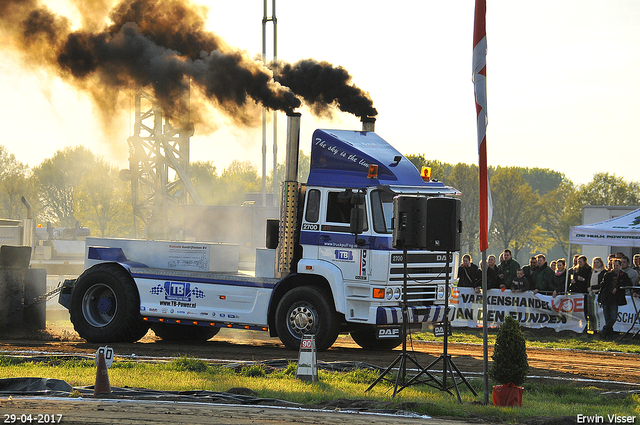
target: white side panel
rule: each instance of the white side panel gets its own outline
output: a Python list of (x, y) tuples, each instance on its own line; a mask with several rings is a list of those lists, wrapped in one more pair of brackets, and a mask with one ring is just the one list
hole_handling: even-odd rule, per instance
[(275, 273), (276, 249), (258, 248), (256, 249), (255, 272), (255, 276), (258, 277), (271, 278), (275, 278)]
[(235, 323), (266, 326), (267, 311), (272, 289), (254, 286), (222, 285), (217, 284), (184, 282), (177, 280), (164, 280), (141, 278), (135, 279), (139, 290), (141, 302), (141, 315), (177, 319), (217, 321), (228, 323)]
[(101, 261), (88, 260), (88, 247), (105, 247), (120, 248), (129, 260), (139, 262), (153, 268), (159, 268), (175, 270), (200, 271), (209, 271), (231, 273), (238, 273), (239, 251), (239, 246), (235, 244), (217, 243), (201, 243), (166, 241), (156, 241), (109, 238), (88, 238), (86, 240), (85, 269)]

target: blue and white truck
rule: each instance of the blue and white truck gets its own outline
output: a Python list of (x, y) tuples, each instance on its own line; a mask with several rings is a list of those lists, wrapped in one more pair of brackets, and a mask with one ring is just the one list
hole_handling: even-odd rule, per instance
[[(348, 332), (361, 347), (369, 349), (392, 349), (402, 342), (399, 331), (403, 316), (401, 306), (404, 276), (403, 251), (392, 247), (394, 196), (401, 194), (424, 196), (457, 196), (458, 191), (441, 183), (424, 178), (414, 165), (373, 131), (373, 123), (364, 119), (362, 131), (316, 130), (312, 135), (310, 173), (306, 184), (297, 183), (300, 122), (300, 114), (290, 113), (287, 122), (287, 170), (282, 192), (280, 219), (275, 226), (267, 226), (267, 248), (259, 250), (254, 274), (225, 269), (225, 245), (189, 242), (86, 238), (85, 271), (76, 279), (64, 282), (58, 302), (69, 310), (72, 323), (81, 337), (92, 342), (133, 342), (144, 336), (150, 327), (161, 338), (171, 340), (208, 340), (222, 327), (266, 331), (280, 339), (286, 347), (297, 350), (303, 334), (315, 334), (317, 350), (329, 349), (340, 333)], [(409, 308), (408, 327), (420, 327), (423, 322), (444, 320), (445, 266), (455, 276), (458, 253), (409, 250), (407, 257), (407, 297)]]

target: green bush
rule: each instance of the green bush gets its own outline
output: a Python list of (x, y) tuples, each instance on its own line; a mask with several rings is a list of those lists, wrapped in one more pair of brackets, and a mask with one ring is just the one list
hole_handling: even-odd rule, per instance
[(526, 345), (523, 333), (517, 321), (510, 316), (507, 315), (497, 334), (495, 346), (492, 356), (493, 361), (489, 371), (489, 374), (492, 379), (503, 385), (510, 383), (520, 385), (525, 381), (529, 368), (526, 351)]

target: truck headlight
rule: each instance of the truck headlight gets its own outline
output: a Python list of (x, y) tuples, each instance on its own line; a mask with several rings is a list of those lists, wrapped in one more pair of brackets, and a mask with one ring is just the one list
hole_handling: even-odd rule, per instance
[(396, 287), (394, 290), (394, 295), (393, 295), (396, 300), (400, 299), (401, 293), (400, 288)]
[(438, 285), (437, 288), (437, 299), (439, 299), (440, 300), (445, 298), (445, 289), (444, 285)]
[(387, 287), (386, 290), (386, 298), (387, 300), (391, 300), (393, 296), (393, 289), (389, 287)]

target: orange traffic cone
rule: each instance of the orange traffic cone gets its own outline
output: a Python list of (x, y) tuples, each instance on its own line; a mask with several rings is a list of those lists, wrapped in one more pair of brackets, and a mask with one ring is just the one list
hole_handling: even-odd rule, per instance
[(110, 394), (111, 392), (107, 368), (104, 353), (100, 352), (98, 356), (98, 360), (96, 378), (94, 388), (94, 396), (101, 394)]

